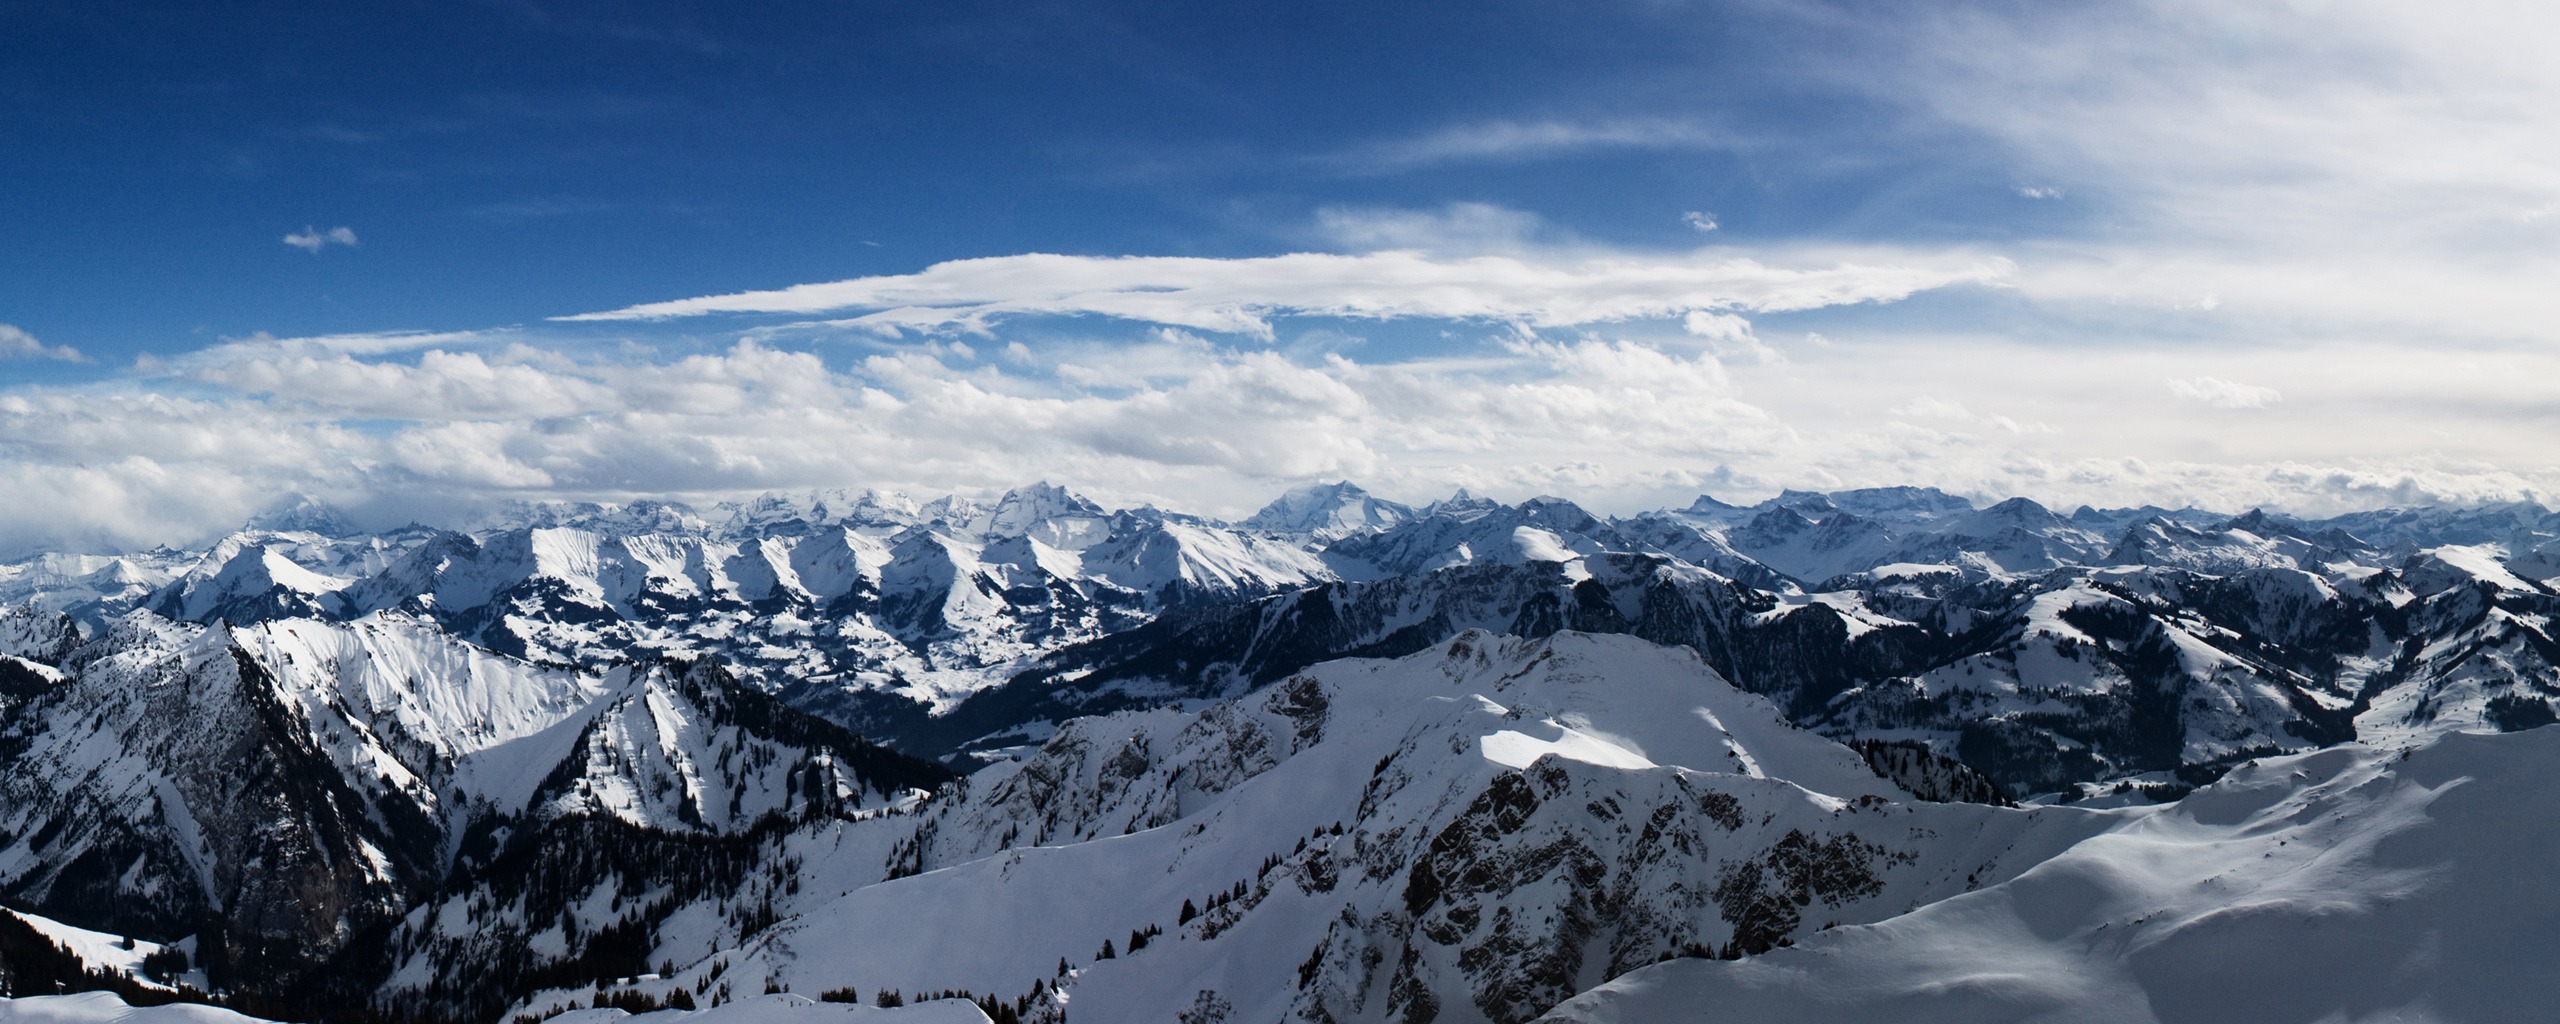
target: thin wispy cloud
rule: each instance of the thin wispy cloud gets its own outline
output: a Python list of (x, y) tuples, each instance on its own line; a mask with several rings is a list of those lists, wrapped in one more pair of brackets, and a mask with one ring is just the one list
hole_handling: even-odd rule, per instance
[(1094, 315), (1215, 332), (1271, 337), (1274, 317), (1301, 316), (1377, 320), (1409, 318), (1514, 322), (1544, 328), (1675, 317), (1694, 311), (1787, 311), (1898, 300), (1922, 291), (2002, 280), (2009, 268), (2000, 260), (1960, 254), (1871, 263), (1845, 259), (1779, 267), (1736, 252), (1444, 256), (1396, 250), (1361, 254), (1303, 253), (1254, 258), (1096, 257), (1037, 254), (949, 261), (912, 273), (654, 303), (560, 318), (569, 321), (645, 321), (722, 314), (858, 314), (839, 323), (879, 331), (958, 329), (983, 332), (997, 319), (1024, 316)]
[(2499, 338), (2543, 336), (2560, 317), (2560, 226), (2522, 216), (2560, 201), (2560, 27), (2560, 11), (2484, 0), (2417, 6), (2369, 0), (2304, 5), (2235, 5), (2194, 0), (2147, 1), (2059, 8), (1866, 9), (1831, 26), (1866, 38), (1836, 75), (1981, 138), (2033, 176), (2017, 191), (2027, 199), (2060, 199), (2054, 180), (2092, 183), (2109, 230), (2037, 244), (2046, 259), (2021, 259), (2020, 294), (2049, 303), (2175, 306), (2214, 294), (2227, 317), (2365, 331)]
[(1704, 233), (1716, 231), (1721, 226), (1714, 213), (1701, 211), (1687, 211), (1682, 214), (1681, 221), (1698, 232)]
[(22, 329), (10, 324), (0, 323), (0, 360), (17, 359), (34, 359), (70, 362), (88, 362), (87, 358), (75, 348), (67, 345), (48, 345)]
[(1590, 120), (1493, 120), (1453, 125), (1412, 137), (1385, 141), (1326, 156), (1321, 162), (1340, 170), (1379, 173), (1409, 170), (1449, 163), (1546, 159), (1599, 150), (1693, 150), (1733, 146), (1735, 141), (1696, 122), (1673, 118), (1637, 117)]
[(328, 246), (335, 245), (352, 247), (358, 245), (358, 237), (350, 227), (339, 226), (323, 231), (308, 226), (301, 231), (287, 234), (282, 240), (284, 244), (316, 254)]

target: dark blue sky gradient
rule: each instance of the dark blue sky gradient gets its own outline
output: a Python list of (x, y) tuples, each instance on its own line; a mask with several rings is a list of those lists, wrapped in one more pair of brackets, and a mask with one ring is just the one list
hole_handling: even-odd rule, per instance
[[(1456, 4), (765, 3), (731, 4), (410, 3), (0, 5), (0, 320), (114, 363), (242, 335), (479, 328), (671, 298), (919, 269), (938, 260), (1037, 251), (1245, 256), (1328, 246), (1309, 227), (1321, 207), (1425, 208), (1475, 201), (1536, 213), (1557, 231), (1619, 246), (1677, 248), (1699, 243), (1680, 212), (1714, 210), (1727, 241), (1999, 238), (2060, 210), (2021, 202), (1996, 154), (1827, 81), (1860, 44), (1815, 19), (1708, 3)], [(1419, 140), (1476, 125), (1543, 123), (1689, 125), (1690, 141), (1444, 159), (1397, 159)], [(362, 244), (308, 253), (279, 242), (303, 226), (354, 228)]]

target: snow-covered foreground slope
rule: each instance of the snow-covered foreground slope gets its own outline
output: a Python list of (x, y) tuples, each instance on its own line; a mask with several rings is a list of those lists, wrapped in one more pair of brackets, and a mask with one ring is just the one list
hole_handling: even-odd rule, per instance
[(1672, 1021), (1947, 1022), (2492, 1021), (2550, 1020), (2560, 1005), (2560, 978), (2551, 957), (2560, 947), (2560, 876), (2551, 869), (2560, 838), (2560, 729), (2501, 735), (2453, 734), (2414, 750), (2355, 745), (2258, 761), (2168, 807), (2120, 813), (2112, 827), (2014, 878), (1886, 922), (1822, 932), (1789, 949), (1737, 962), (1683, 960), (1641, 970), (1569, 1001), (1548, 1019), (1590, 1024)]
[(0, 1024), (260, 1024), (260, 1019), (217, 1007), (189, 1004), (135, 1007), (109, 992), (89, 992), (69, 995), (0, 998)]
[[(1394, 661), (1340, 661), (1195, 713), (1161, 710), (1073, 721), (1034, 753), (976, 774), (923, 813), (829, 822), (789, 836), (771, 858), (797, 867), (792, 888), (760, 890), (781, 920), (733, 947), (723, 940), (723, 900), (676, 911), (658, 933), (657, 953), (676, 967), (674, 985), (709, 996), (775, 984), (804, 993), (836, 988), (975, 991), (1084, 1020), (1525, 1020), (1582, 989), (1662, 957), (1722, 948), (1762, 950), (1836, 922), (1876, 921), (2008, 876), (2104, 826), (2102, 812), (1914, 802), (1845, 747), (1787, 724), (1772, 704), (1731, 687), (1691, 653), (1625, 637), (1561, 634), (1538, 642), (1471, 632), (1430, 651)], [(522, 1010), (586, 1004), (588, 992), (538, 994)]]
[(633, 1014), (614, 1009), (572, 1011), (552, 1019), (555, 1024), (770, 1024), (988, 1024), (988, 1016), (967, 1000), (948, 999), (891, 1007), (817, 1001), (791, 994), (773, 994), (753, 997), (701, 1010), (665, 1010)]
[(143, 989), (172, 991), (183, 985), (201, 991), (208, 986), (203, 972), (177, 966), (192, 961), (195, 943), (192, 939), (167, 945), (80, 928), (31, 913), (0, 909), (0, 915), (33, 932), (39, 941), (49, 943), (70, 954), (83, 970), (122, 975)]
[[(881, 1007), (821, 1002), (785, 993), (755, 997), (698, 1011), (669, 1010), (632, 1014), (620, 1009), (573, 1010), (554, 1019), (560, 1024), (863, 1024), (987, 1024), (988, 1018), (978, 1007), (964, 1000), (939, 1000), (898, 1007)], [(264, 1024), (263, 1020), (218, 1007), (187, 1004), (133, 1007), (111, 993), (92, 992), (60, 996), (0, 997), (0, 1024)]]

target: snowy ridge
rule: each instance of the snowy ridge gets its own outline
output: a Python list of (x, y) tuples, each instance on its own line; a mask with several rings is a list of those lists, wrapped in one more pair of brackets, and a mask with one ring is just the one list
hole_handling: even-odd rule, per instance
[(445, 878), (540, 841), (543, 822), (585, 815), (716, 836), (741, 834), (765, 817), (854, 812), (896, 800), (945, 776), (780, 706), (715, 669), (629, 671), (608, 678), (513, 660), (457, 640), (427, 621), (383, 614), (347, 623), (285, 620), (238, 627), (193, 625), (136, 611), (53, 666), (8, 660), (10, 715), (0, 734), (0, 892), (15, 904), (132, 934), (183, 936), (210, 914), (232, 937), (203, 951), (217, 982), (290, 980), (403, 914)]
[[(733, 1015), (765, 989), (964, 990), (1036, 1019), (1523, 1021), (1664, 957), (1758, 956), (1965, 905), (2072, 850), (2105, 851), (2240, 782), (2284, 788), (2296, 812), (2408, 818), (2408, 806), (2306, 796), (2330, 776), (2259, 773), (2338, 750), (2371, 767), (2351, 796), (2403, 785), (2381, 750), (2447, 751), (2560, 721), (2560, 518), (2536, 506), (2379, 512), (2321, 521), (2161, 509), (2055, 511), (1904, 487), (1601, 517), (1558, 497), (1508, 504), (1465, 494), (1414, 509), (1342, 485), (1297, 491), (1242, 525), (1098, 504), (1044, 483), (987, 503), (842, 491), (768, 497), (701, 511), (664, 503), (526, 507), (470, 533), (413, 528), (368, 535), (304, 506), (199, 551), (32, 558), (0, 573), (0, 901), (92, 929), (172, 942), (198, 933), (208, 979), (333, 1014), (362, 1005), (420, 1006), (473, 1021), (590, 1006), (603, 989), (687, 994)], [(2360, 882), (2398, 869), (2341, 837), (2268, 817), (2192, 822), (2205, 838), (2158, 855), (2183, 864), (2334, 840)], [(965, 780), (860, 737), (971, 769)], [(2201, 1013), (2151, 992), (2160, 1021)]]
[(2505, 736), (2453, 735), (2413, 751), (2358, 744), (2255, 763), (2169, 807), (2124, 813), (2108, 830), (2009, 880), (1893, 920), (1810, 935), (1795, 948), (1734, 963), (1686, 959), (1638, 971), (1570, 1000), (1544, 1019), (1581, 1024), (1678, 1020), (1687, 1007), (1712, 1006), (1737, 1018), (1798, 1021), (1979, 1020), (2106, 1022), (2357, 1019), (2518, 1020), (2543, 1016), (2560, 992), (2543, 961), (2560, 934), (2560, 889), (2535, 865), (2556, 841), (2560, 807), (2546, 781), (2560, 766), (2560, 730)]
[[(672, 985), (706, 993), (773, 983), (801, 992), (848, 986), (1060, 994), (1076, 1019), (1165, 1019), (1221, 1005), (1236, 1019), (1399, 1019), (1420, 999), (1438, 1005), (1436, 1020), (1519, 1021), (1612, 974), (1691, 948), (1766, 948), (1831, 920), (1876, 920), (2019, 868), (2093, 830), (2099, 817), (2073, 809), (2021, 812), (1967, 804), (1909, 804), (1852, 751), (1787, 724), (1772, 704), (1728, 686), (1692, 655), (1622, 637), (1563, 634), (1537, 642), (1472, 633), (1405, 660), (1340, 662), (1190, 715), (1156, 710), (1074, 722), (1034, 753), (980, 773), (921, 813), (828, 824), (790, 835), (770, 858), (799, 866), (796, 892), (768, 892), (780, 923), (706, 959), (678, 956)], [(672, 914), (658, 949), (700, 947), (684, 922), (721, 920), (712, 907)], [(1099, 946), (1146, 934), (1145, 948), (1097, 961)], [(1519, 918), (1524, 909), (1570, 907), (1583, 917)], [(533, 996), (529, 1010), (578, 998), (569, 992)], [(1963, 841), (1915, 843), (1925, 831)], [(1798, 910), (1800, 884), (1819, 910)]]
[[(1935, 666), (1979, 654), (2006, 663), (1984, 637), (2037, 635), (2019, 591), (2059, 592), (2087, 584), (2141, 589), (2151, 600), (2294, 603), (2297, 625), (2319, 621), (2312, 663), (2249, 648), (2259, 638), (2217, 609), (2183, 605), (2142, 611), (2244, 663), (2246, 671), (2194, 670), (2210, 660), (2181, 656), (2174, 672), (2143, 665), (2098, 674), (2112, 683), (2239, 690), (2206, 703), (2257, 708), (2174, 745), (2096, 720), (2133, 718), (2129, 691), (2062, 712), (2088, 727), (1998, 726), (1970, 740), (1977, 765), (2013, 785), (2050, 789), (2072, 780), (2170, 768), (2168, 752), (2330, 743), (2352, 724), (2324, 719), (2351, 710), (2409, 627), (2375, 602), (2418, 572), (2418, 598), (2441, 591), (2427, 579), (2496, 577), (2507, 601), (2526, 601), (2560, 573), (2560, 516), (2538, 507), (2394, 510), (2309, 522), (2263, 513), (2084, 508), (2064, 517), (2022, 498), (1986, 506), (1927, 488), (1794, 492), (1745, 508), (1702, 497), (1689, 506), (1615, 519), (1540, 497), (1514, 506), (1462, 493), (1421, 508), (1387, 502), (1344, 482), (1295, 490), (1234, 526), (1151, 509), (1111, 510), (1045, 482), (987, 502), (837, 490), (769, 496), (701, 510), (657, 502), (518, 507), (468, 533), (441, 533), (416, 526), (375, 536), (306, 501), (204, 551), (110, 559), (56, 555), (0, 569), (0, 597), (70, 611), (93, 631), (128, 607), (148, 606), (185, 621), (255, 622), (292, 616), (345, 619), (388, 609), (431, 619), (449, 633), (512, 657), (595, 670), (669, 654), (719, 658), (746, 682), (862, 732), (931, 754), (1114, 705), (1015, 695), (970, 704), (1027, 679), (1112, 673), (1116, 638), (1170, 618), (1183, 624), (1250, 613), (1251, 602), (1362, 583), (1409, 594), (1450, 586), (1480, 587), (1506, 570), (1523, 580), (1601, 573), (1604, 582), (1636, 575), (1599, 566), (1634, 556), (1669, 563), (1767, 596), (1692, 600), (1698, 615), (1773, 600), (1780, 614), (1693, 630), (1622, 614), (1618, 626), (1579, 603), (1574, 591), (1551, 613), (1535, 608), (1540, 585), (1494, 587), (1512, 603), (1436, 620), (1450, 598), (1406, 599), (1420, 613), (1344, 610), (1416, 632), (1373, 652), (1338, 642), (1275, 663), (1261, 646), (1223, 651), (1218, 660), (1274, 664), (1273, 673), (1348, 653), (1401, 653), (1478, 626), (1536, 635), (1548, 628), (1618, 629), (1698, 648), (1738, 680), (1805, 717), (1844, 689), (1881, 704), (1824, 711), (1827, 729), (1926, 742), (1949, 754), (1984, 710), (2018, 724), (2056, 710), (2027, 697), (2053, 687), (1978, 658), (1975, 679), (1996, 671), (2005, 681), (1942, 691)], [(1227, 693), (1234, 680), (1159, 680), (1123, 688), (1111, 700), (1199, 699)], [(1944, 691), (1964, 712), (1900, 722)], [(1608, 602), (1627, 612), (1645, 603), (1614, 584)], [(2335, 593), (2302, 603), (2301, 578)], [(2459, 568), (2426, 551), (2474, 551)], [(2352, 624), (2374, 637), (2359, 650), (2345, 637)]]
[(594, 704), (567, 755), (557, 760), (536, 796), (535, 821), (581, 815), (608, 817), (656, 831), (737, 834), (765, 819), (853, 813), (909, 796), (886, 779), (868, 778), (844, 756), (861, 753), (865, 745), (808, 724), (796, 729), (771, 720), (790, 713), (772, 707), (769, 699), (743, 690), (719, 667), (707, 662), (688, 666), (664, 664), (618, 670), (602, 682), (606, 697)]

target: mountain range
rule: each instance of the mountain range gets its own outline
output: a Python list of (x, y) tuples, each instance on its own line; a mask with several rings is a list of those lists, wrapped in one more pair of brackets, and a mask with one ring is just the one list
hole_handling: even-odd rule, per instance
[[(0, 568), (0, 900), (44, 936), (111, 934), (186, 953), (186, 972), (128, 981), (281, 1019), (485, 1020), (645, 1011), (798, 1016), (843, 1011), (819, 994), (1004, 1020), (1651, 1021), (1710, 1004), (1786, 1019), (2196, 1019), (2191, 976), (2267, 1002), (2270, 1020), (2392, 1012), (2463, 1021), (2552, 994), (2522, 959), (2471, 956), (2459, 972), (2408, 965), (2490, 940), (2550, 943), (2551, 902), (2512, 872), (2550, 827), (2491, 809), (2531, 806), (2560, 721), (2560, 515), (2536, 505), (2378, 510), (2311, 521), (2257, 510), (2074, 509), (1891, 487), (1600, 517), (1562, 498), (1393, 503), (1344, 483), (1296, 489), (1241, 522), (1100, 505), (1045, 483), (981, 502), (840, 491), (766, 497), (700, 509), (669, 503), (520, 505), (457, 528), (360, 529), (320, 503), (294, 502), (199, 550), (36, 554)], [(2309, 931), (2381, 928), (2438, 940), (2321, 946), (2323, 967), (2233, 968)], [(26, 996), (43, 971), (0, 942), (0, 991)], [(2062, 956), (2104, 965), (2056, 982)]]

